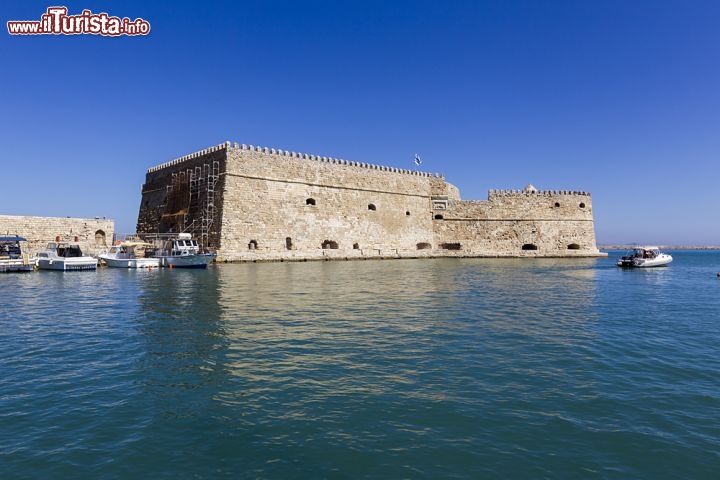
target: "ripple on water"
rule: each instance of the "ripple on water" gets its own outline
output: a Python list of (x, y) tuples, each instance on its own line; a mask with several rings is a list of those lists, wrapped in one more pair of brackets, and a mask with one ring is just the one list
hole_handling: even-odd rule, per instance
[(221, 265), (199, 272), (161, 270), (138, 272), (105, 269), (72, 275), (49, 272), (0, 277), (0, 286), (8, 295), (0, 331), (0, 404), (2, 472), (26, 472), (28, 477), (220, 477), (297, 478), (320, 477), (511, 478), (703, 478), (720, 469), (720, 399), (716, 385), (720, 364), (715, 352), (720, 330), (715, 319), (720, 299), (698, 273), (715, 257), (677, 256), (671, 268), (658, 272), (630, 272), (613, 267), (612, 260), (463, 260)]

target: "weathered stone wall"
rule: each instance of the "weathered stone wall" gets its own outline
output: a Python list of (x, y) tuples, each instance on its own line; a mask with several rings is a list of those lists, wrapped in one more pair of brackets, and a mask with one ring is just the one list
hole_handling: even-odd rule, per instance
[(136, 232), (142, 234), (151, 234), (171, 232), (192, 231), (196, 232), (200, 231), (199, 218), (207, 202), (208, 170), (212, 170), (214, 162), (217, 162), (217, 182), (213, 187), (215, 194), (207, 230), (208, 237), (206, 247), (217, 248), (220, 244), (220, 229), (223, 207), (222, 197), (227, 145), (221, 144), (154, 167), (147, 171), (139, 211)]
[(216, 250), (220, 261), (251, 261), (297, 259), (447, 256), (600, 256), (596, 246), (590, 194), (583, 192), (559, 191), (539, 191), (530, 185), (524, 190), (490, 191), (487, 201), (461, 201), (458, 189), (439, 176), (426, 173), (279, 150), (226, 143), (150, 168), (147, 173), (138, 221), (138, 233), (177, 231), (193, 217), (188, 187), (183, 187), (191, 171), (213, 162), (220, 164), (211, 222), (212, 232), (208, 246)]
[(53, 241), (58, 237), (63, 241), (77, 241), (85, 254), (96, 255), (102, 251), (107, 250), (112, 243), (115, 231), (113, 219), (93, 219), (53, 217), (19, 216), (0, 215), (0, 235), (18, 235), (27, 239), (30, 253), (34, 253), (45, 248), (48, 242)]
[(497, 256), (584, 256), (598, 254), (595, 238), (591, 196), (587, 193), (566, 191), (541, 191), (531, 190), (491, 191), (487, 201), (470, 201), (450, 202), (445, 210), (435, 209), (434, 232), (436, 245), (457, 249), (467, 255)]
[(315, 156), (248, 147), (228, 148), (221, 247), (217, 256), (229, 260), (251, 260), (280, 255), (284, 258), (342, 256), (396, 256), (404, 252), (414, 252), (418, 242), (430, 242), (432, 238), (429, 210), (430, 175)]

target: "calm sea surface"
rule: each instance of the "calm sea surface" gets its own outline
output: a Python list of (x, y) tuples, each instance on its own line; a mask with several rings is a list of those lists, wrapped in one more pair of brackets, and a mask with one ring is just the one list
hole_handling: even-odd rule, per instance
[(286, 479), (344, 478), (521, 479), (640, 478), (657, 479), (720, 478), (720, 258), (720, 252), (676, 251), (670, 267), (647, 270), (621, 270), (613, 265), (621, 251), (599, 260), (422, 260), (216, 265), (206, 271), (102, 269), (96, 272), (40, 272), (0, 275), (0, 475), (1, 479), (116, 478), (253, 478)]

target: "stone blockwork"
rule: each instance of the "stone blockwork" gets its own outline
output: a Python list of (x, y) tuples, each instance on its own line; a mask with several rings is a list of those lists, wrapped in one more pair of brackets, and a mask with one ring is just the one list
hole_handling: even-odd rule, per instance
[(79, 243), (84, 253), (91, 255), (96, 255), (101, 252), (107, 250), (112, 243), (114, 234), (114, 221), (109, 219), (90, 219), (63, 217), (49, 217), (0, 215), (0, 236), (11, 235), (18, 235), (27, 239), (29, 252), (33, 254), (45, 248), (48, 242), (58, 239), (65, 241), (74, 241)]
[(522, 191), (491, 191), (487, 201), (461, 201), (458, 189), (439, 175), (281, 150), (226, 143), (209, 148), (147, 170), (138, 220), (137, 232), (143, 234), (189, 231), (199, 238), (204, 246), (216, 250), (219, 260), (242, 261), (396, 257), (479, 256), (602, 256), (596, 247), (590, 194), (582, 192), (558, 191), (539, 191), (530, 185)]

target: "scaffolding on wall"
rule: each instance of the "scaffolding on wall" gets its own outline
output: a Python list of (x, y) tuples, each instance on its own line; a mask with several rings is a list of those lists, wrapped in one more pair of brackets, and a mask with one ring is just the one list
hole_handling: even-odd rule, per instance
[(210, 241), (211, 231), (216, 213), (215, 202), (215, 194), (220, 172), (220, 161), (212, 161), (186, 170), (172, 173), (170, 184), (166, 186), (165, 204), (161, 206), (162, 215), (158, 227), (158, 233), (177, 233), (181, 232), (190, 233), (198, 242), (202, 249), (211, 248)]
[(202, 166), (196, 166), (190, 175), (189, 182), (189, 211), (185, 218), (183, 230), (193, 235), (197, 240), (201, 247), (209, 248), (209, 239), (215, 215), (215, 192), (219, 176), (219, 161), (213, 161), (212, 164), (206, 163)]

